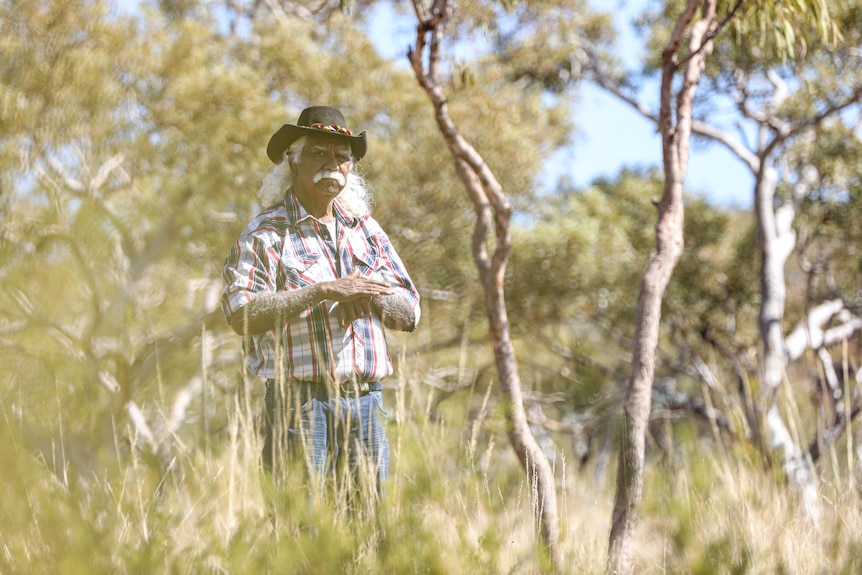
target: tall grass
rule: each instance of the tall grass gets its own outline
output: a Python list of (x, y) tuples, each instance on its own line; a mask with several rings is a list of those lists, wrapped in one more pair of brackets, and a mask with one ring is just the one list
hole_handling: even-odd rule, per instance
[[(511, 453), (493, 390), (476, 386), (449, 400), (432, 413), (428, 392), (417, 374), (402, 374), (390, 380), (386, 394), (393, 456), (386, 499), (371, 513), (348, 513), (337, 496), (311, 506), (303, 489), (285, 487), (271, 501), (264, 495), (258, 459), (262, 440), (253, 421), (263, 403), (256, 392), (228, 395), (219, 409), (227, 422), (223, 432), (198, 445), (176, 438), (166, 458), (158, 460), (125, 447), (132, 430), (116, 429), (114, 440), (89, 467), (52, 469), (52, 455), (27, 448), (20, 416), (4, 405), (0, 428), (0, 573), (94, 574), (183, 573), (541, 573), (536, 514), (541, 509), (530, 482)], [(647, 472), (636, 553), (639, 573), (862, 573), (862, 506), (845, 470), (821, 485), (820, 519), (812, 519), (753, 452), (708, 441), (681, 429), (671, 458), (652, 459)], [(563, 549), (572, 573), (603, 573), (613, 491), (613, 473), (595, 476), (593, 470), (568, 464), (563, 452), (557, 454)], [(73, 438), (56, 432), (52, 450), (74, 450)]]
[(823, 485), (819, 519), (806, 512), (803, 504), (790, 490), (783, 488), (757, 464), (744, 458), (721, 462), (702, 455), (688, 459), (676, 469), (651, 469), (645, 490), (646, 496), (639, 549), (646, 572), (671, 573), (796, 573), (803, 574), (858, 573), (862, 570), (860, 504), (858, 495), (833, 485)]

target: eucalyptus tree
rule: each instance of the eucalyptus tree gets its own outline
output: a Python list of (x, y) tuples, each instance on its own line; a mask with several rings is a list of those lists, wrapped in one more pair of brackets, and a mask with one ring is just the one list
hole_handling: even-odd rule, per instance
[(166, 25), (155, 12), (133, 18), (111, 14), (108, 2), (3, 2), (4, 94), (16, 106), (4, 107), (3, 128), (4, 187), (8, 191), (3, 242), (6, 339), (2, 351), (21, 414), (39, 436), (40, 415), (56, 403), (45, 398), (60, 394), (66, 438), (78, 433), (93, 449), (114, 444), (109, 436), (130, 424), (145, 451), (158, 451), (160, 441), (178, 430), (171, 416), (160, 420), (142, 406), (159, 392), (151, 385), (159, 379), (171, 393), (200, 383), (201, 361), (208, 357), (205, 334), (223, 324), (211, 293), (218, 266), (209, 257), (231, 217), (211, 199), (247, 178), (255, 128), (247, 126), (266, 96), (251, 98), (245, 87), (255, 82), (252, 70), (231, 63), (224, 41), (206, 24), (176, 20)]
[[(661, 135), (664, 176), (663, 196), (657, 205), (656, 247), (641, 282), (634, 336), (631, 377), (628, 382), (624, 407), (625, 424), (618, 464), (617, 487), (608, 549), (608, 570), (615, 573), (631, 573), (633, 569), (634, 532), (638, 517), (638, 506), (643, 494), (644, 443), (650, 408), (663, 295), (683, 250), (683, 185), (688, 165), (692, 115), (692, 103), (707, 55), (711, 52), (713, 36), (719, 28), (715, 0), (691, 0), (678, 11), (671, 32), (661, 53), (661, 75), (658, 128)], [(677, 76), (681, 71), (682, 79), (678, 85)]]
[[(444, 31), (452, 16), (452, 9), (445, 0), (439, 0), (427, 8), (420, 2), (414, 2), (417, 24), (416, 47), (408, 54), (417, 79), (427, 94), (434, 108), (436, 118), (459, 174), (474, 205), (477, 217), (473, 240), (473, 258), (478, 269), (485, 294), (485, 304), (501, 389), (508, 403), (506, 418), (509, 438), (519, 460), (535, 486), (536, 501), (533, 505), (541, 525), (541, 533), (554, 569), (563, 567), (559, 553), (559, 532), (557, 498), (553, 472), (547, 457), (540, 448), (527, 424), (516, 358), (509, 331), (504, 291), (505, 268), (511, 252), (510, 223), (512, 209), (496, 176), (476, 149), (462, 135), (450, 116), (449, 107), (441, 78), (441, 44), (444, 38)], [(496, 245), (490, 256), (487, 247), (489, 229), (495, 229)]]
[[(2, 351), (7, 395), (37, 435), (43, 435), (58, 393), (63, 406), (65, 438), (78, 433), (93, 450), (114, 445), (109, 435), (132, 426), (131, 439), (161, 462), (174, 438), (185, 436), (191, 446), (203, 444), (207, 427), (188, 425), (216, 412), (215, 394), (237, 388), (240, 347), (218, 308), (221, 266), (230, 240), (257, 210), (256, 191), (271, 166), (263, 150), (270, 134), (303, 105), (323, 101), (343, 103), (358, 125), (369, 125), (375, 153), (364, 165), (377, 189), (380, 219), (390, 223), (404, 258), (436, 262), (463, 261), (458, 242), (428, 241), (460, 234), (458, 208), (446, 218), (428, 218), (428, 212), (452, 205), (444, 162), (435, 160), (430, 117), (417, 103), (422, 96), (408, 74), (380, 58), (365, 34), (339, 12), (324, 21), (285, 15), (241, 23), (241, 33), (225, 29), (223, 16), (206, 3), (142, 4), (134, 15), (113, 14), (108, 2), (0, 2), (3, 53), (0, 158), (2, 165), (4, 293)], [(464, 282), (455, 265), (413, 266), (428, 292), (450, 290)], [(406, 162), (414, 153), (424, 155), (425, 162)]]
[[(437, 124), (475, 212), (476, 219), (472, 242), (472, 253), (484, 294), (485, 308), (500, 388), (504, 399), (508, 437), (518, 459), (529, 476), (535, 492), (534, 510), (552, 570), (564, 569), (559, 542), (559, 521), (553, 469), (528, 426), (517, 357), (511, 337), (505, 293), (506, 268), (513, 249), (511, 238), (511, 219), (514, 208), (497, 173), (507, 174), (517, 161), (532, 157), (533, 140), (510, 132), (521, 140), (518, 155), (495, 159), (499, 167), (495, 169), (476, 143), (466, 136), (471, 125), (462, 120), (484, 110), (502, 112), (506, 103), (510, 112), (496, 120), (486, 112), (487, 121), (495, 122), (501, 136), (508, 136), (504, 126), (510, 117), (538, 125), (544, 115), (542, 97), (548, 82), (559, 81), (553, 65), (549, 75), (537, 64), (550, 52), (526, 49), (544, 38), (546, 48), (556, 42), (558, 49), (567, 45), (566, 40), (584, 33), (579, 16), (587, 11), (581, 5), (553, 2), (511, 6), (511, 14), (506, 13), (507, 4), (463, 3), (455, 7), (445, 0), (428, 3), (416, 0), (413, 4), (417, 22), (416, 41), (408, 56), (417, 80), (431, 102)], [(506, 102), (499, 92), (480, 106), (478, 101), (470, 102), (469, 114), (446, 90), (448, 78), (459, 71), (449, 67), (442, 48), (452, 34), (462, 37), (475, 26), (476, 21), (494, 30), (495, 36), (508, 49), (492, 52), (487, 61), (470, 64), (481, 70), (500, 71), (517, 79), (523, 86), (514, 101)], [(513, 42), (504, 23), (508, 16), (518, 23), (531, 22), (532, 26), (512, 26), (511, 31), (518, 36)], [(517, 108), (529, 113), (526, 118), (511, 113)], [(554, 24), (550, 29), (537, 26), (542, 20)], [(494, 82), (492, 86), (498, 90), (505, 85)], [(513, 44), (525, 48), (512, 50)]]
[[(714, 54), (708, 61), (706, 80), (711, 88), (696, 103), (692, 132), (724, 145), (750, 169), (755, 177), (754, 208), (760, 263), (760, 297), (758, 325), (760, 348), (758, 372), (762, 399), (747, 407), (748, 427), (762, 442), (767, 453), (779, 453), (787, 478), (802, 489), (810, 503), (814, 498), (813, 482), (803, 448), (794, 441), (774, 399), (789, 362), (800, 357), (809, 345), (821, 350), (859, 329), (859, 319), (848, 307), (854, 300), (853, 293), (821, 290), (818, 298), (810, 290), (799, 311), (801, 319), (793, 333), (785, 338), (783, 329), (787, 291), (784, 269), (796, 245), (795, 217), (800, 207), (824, 203), (834, 205), (837, 197), (848, 197), (848, 188), (841, 194), (830, 193), (839, 181), (810, 159), (818, 155), (820, 135), (842, 131), (835, 126), (848, 118), (858, 118), (859, 85), (857, 45), (858, 7), (846, 5), (827, 7), (818, 3), (793, 16), (787, 6), (769, 6), (734, 21), (733, 34), (720, 37)], [(620, 80), (596, 66), (598, 83), (631, 104), (655, 122), (658, 117), (636, 99)], [(713, 122), (718, 94), (729, 98), (737, 112), (734, 122), (723, 125)], [(858, 138), (845, 129), (843, 143), (851, 148), (858, 146)], [(835, 30), (845, 35), (841, 43), (833, 43)], [(735, 136), (737, 126), (747, 124), (742, 137)], [(668, 17), (654, 19), (668, 29)], [(776, 35), (761, 35), (775, 25)], [(739, 354), (733, 354), (734, 365), (740, 366)], [(741, 393), (744, 402), (751, 394)], [(808, 266), (812, 272), (822, 266)]]
[[(842, 125), (846, 119), (859, 118), (859, 103), (862, 98), (862, 80), (858, 47), (858, 6), (845, 4), (829, 7), (841, 37), (839, 42), (821, 41), (820, 29), (795, 31), (802, 39), (791, 62), (747, 49), (746, 45), (724, 46), (715, 61), (723, 73), (716, 74), (716, 86), (732, 96), (741, 119), (754, 127), (749, 131), (758, 136), (747, 145), (727, 131), (705, 123), (699, 131), (731, 149), (755, 174), (754, 204), (761, 261), (761, 301), (759, 323), (761, 350), (760, 384), (764, 399), (760, 408), (765, 414), (764, 443), (773, 451), (782, 453), (783, 465), (789, 480), (804, 489), (808, 499), (814, 501), (814, 485), (802, 447), (795, 444), (781, 416), (775, 398), (778, 387), (785, 380), (788, 364), (801, 356), (809, 346), (819, 354), (861, 328), (860, 320), (849, 308), (856, 295), (840, 289), (808, 291), (799, 305), (800, 327), (795, 333), (808, 332), (803, 341), (793, 334), (785, 336), (783, 323), (788, 300), (786, 270), (788, 260), (797, 248), (798, 234), (808, 237), (812, 228), (799, 226), (798, 212), (819, 205), (836, 207), (845, 201), (834, 190), (842, 187), (844, 199), (849, 197), (846, 172), (822, 161), (820, 139), (841, 139), (850, 150), (859, 146), (859, 138)], [(813, 280), (826, 255), (820, 252), (820, 265), (807, 266)]]

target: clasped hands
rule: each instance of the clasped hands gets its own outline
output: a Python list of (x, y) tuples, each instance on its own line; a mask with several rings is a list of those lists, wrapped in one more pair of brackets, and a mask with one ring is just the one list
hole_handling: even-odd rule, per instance
[(338, 321), (341, 328), (346, 329), (354, 320), (365, 317), (370, 317), (372, 313), (372, 298), (379, 296), (387, 296), (395, 293), (389, 285), (383, 281), (359, 276), (359, 270), (355, 269), (349, 275), (329, 283), (327, 287), (326, 299), (339, 303), (335, 308)]

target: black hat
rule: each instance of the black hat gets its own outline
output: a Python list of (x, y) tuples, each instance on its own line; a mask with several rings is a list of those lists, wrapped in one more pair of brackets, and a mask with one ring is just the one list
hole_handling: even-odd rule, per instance
[(303, 136), (322, 133), (344, 139), (350, 144), (353, 156), (357, 161), (365, 155), (367, 148), (366, 135), (365, 130), (356, 137), (346, 126), (346, 122), (342, 113), (336, 108), (325, 106), (313, 106), (303, 109), (295, 125), (285, 124), (271, 137), (267, 147), (267, 154), (273, 163), (277, 164), (282, 161), (284, 153), (294, 141)]

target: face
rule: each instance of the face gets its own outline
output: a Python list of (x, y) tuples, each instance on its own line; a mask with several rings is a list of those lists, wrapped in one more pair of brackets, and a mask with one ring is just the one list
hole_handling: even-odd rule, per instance
[(296, 164), (291, 164), (294, 176), (293, 186), (295, 194), (310, 212), (316, 212), (322, 207), (327, 207), (345, 186), (350, 168), (350, 145), (338, 139), (314, 136), (309, 138)]

